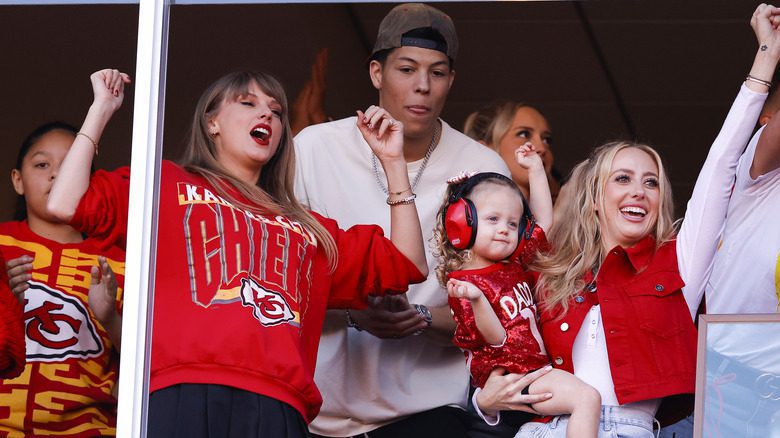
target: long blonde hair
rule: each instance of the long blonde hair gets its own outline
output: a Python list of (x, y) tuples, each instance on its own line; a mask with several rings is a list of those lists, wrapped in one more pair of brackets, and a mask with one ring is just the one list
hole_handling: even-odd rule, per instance
[(464, 124), (464, 133), (473, 139), (481, 142), (497, 150), (501, 140), (506, 133), (511, 129), (515, 115), (520, 108), (531, 108), (538, 111), (535, 107), (521, 102), (517, 102), (509, 100), (496, 100), (468, 115)]
[(548, 234), (553, 251), (540, 255), (530, 268), (541, 274), (537, 286), (537, 295), (546, 311), (561, 305), (566, 312), (570, 299), (584, 287), (583, 277), (589, 271), (596, 271), (610, 248), (604, 248), (597, 210), (604, 211), (604, 192), (615, 156), (623, 149), (636, 148), (645, 152), (653, 159), (658, 168), (659, 192), (659, 208), (657, 221), (651, 232), (656, 241), (656, 248), (673, 239), (676, 231), (673, 215), (673, 204), (671, 186), (660, 157), (654, 149), (645, 144), (624, 141), (607, 143), (595, 149), (588, 158), (575, 167), (568, 183), (573, 185), (570, 189), (573, 197), (563, 207), (565, 212), (560, 216), (568, 219), (555, 223)]
[[(180, 163), (187, 170), (201, 175), (216, 189), (220, 196), (242, 208), (263, 215), (280, 215), (300, 223), (313, 234), (325, 252), (332, 271), (337, 263), (337, 252), (334, 239), (322, 225), (299, 203), (294, 194), (295, 153), (289, 124), (287, 99), (282, 85), (272, 76), (261, 72), (242, 71), (225, 75), (210, 85), (203, 93), (197, 103), (186, 148)], [(237, 178), (220, 164), (216, 156), (216, 146), (212, 138), (208, 134), (208, 123), (217, 113), (224, 102), (237, 99), (241, 96), (248, 94), (251, 84), (256, 84), (263, 92), (272, 97), (281, 105), (283, 130), (278, 149), (272, 158), (263, 166), (259, 180), (256, 185), (249, 184)], [(241, 202), (230, 195), (229, 186), (235, 187), (250, 203)]]

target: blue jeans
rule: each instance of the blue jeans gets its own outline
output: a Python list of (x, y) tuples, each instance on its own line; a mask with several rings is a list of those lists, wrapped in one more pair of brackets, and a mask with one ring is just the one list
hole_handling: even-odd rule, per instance
[[(599, 438), (651, 438), (655, 436), (653, 432), (653, 417), (634, 409), (628, 409), (618, 406), (602, 406), (602, 410), (599, 429)], [(569, 415), (555, 417), (548, 423), (529, 422), (523, 425), (515, 438), (566, 438)]]
[(659, 438), (691, 438), (693, 435), (693, 415), (691, 415), (678, 422), (662, 428), (660, 431)]

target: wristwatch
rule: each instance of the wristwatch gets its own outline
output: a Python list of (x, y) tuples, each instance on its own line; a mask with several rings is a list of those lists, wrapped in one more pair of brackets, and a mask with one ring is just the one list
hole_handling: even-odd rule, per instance
[(413, 305), (416, 310), (423, 318), (427, 324), (425, 328), (421, 329), (414, 333), (414, 335), (419, 335), (432, 326), (432, 315), (429, 309), (425, 305), (417, 304)]

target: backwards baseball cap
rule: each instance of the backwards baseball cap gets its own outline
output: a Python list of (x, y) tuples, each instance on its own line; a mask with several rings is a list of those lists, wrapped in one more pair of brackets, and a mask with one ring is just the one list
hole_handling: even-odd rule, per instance
[[(458, 41), (454, 25), (450, 17), (436, 8), (420, 3), (407, 3), (396, 6), (385, 16), (380, 25), (375, 45), (372, 52), (372, 56), (380, 51), (406, 46), (412, 46), (441, 51), (454, 61), (458, 50)], [(442, 38), (437, 38), (438, 34)]]

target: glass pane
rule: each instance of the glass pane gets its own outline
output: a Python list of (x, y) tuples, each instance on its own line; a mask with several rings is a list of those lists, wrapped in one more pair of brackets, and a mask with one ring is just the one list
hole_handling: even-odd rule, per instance
[[(0, 6), (3, 66), (2, 94), (6, 107), (0, 120), (0, 142), (9, 154), (2, 164), (1, 175), (9, 175), (19, 146), (26, 135), (38, 125), (58, 119), (79, 128), (93, 99), (89, 75), (100, 68), (115, 67), (134, 75), (136, 61), (138, 5), (97, 5), (19, 6)], [(102, 137), (100, 154), (96, 158), (95, 167), (111, 169), (129, 164), (134, 104), (133, 89), (131, 85), (121, 108)], [(8, 179), (0, 187), (0, 202), (7, 206), (14, 205), (16, 195)], [(13, 215), (13, 208), (5, 208), (0, 213), (0, 220), (9, 220)]]
[(780, 359), (780, 338), (778, 334), (780, 322), (746, 322), (741, 323), (711, 323), (707, 325), (706, 368), (706, 385), (704, 389), (704, 408), (703, 437), (780, 438)]
[[(119, 356), (106, 331), (88, 309), (87, 291), (90, 283), (90, 271), (98, 256), (106, 256), (121, 283), (125, 273), (125, 250), (98, 236), (82, 236), (77, 230), (65, 228), (44, 216), (39, 216), (40, 221), (4, 222), (0, 234), (0, 251), (7, 260), (23, 255), (33, 256), (33, 286), (25, 293), (27, 369), (20, 379), (2, 381), (3, 407), (0, 411), (0, 435), (26, 427), (25, 436), (66, 433), (113, 436), (116, 422), (116, 396)], [(0, 9), (3, 68), (0, 92), (3, 96), (4, 110), (0, 122), (0, 143), (5, 148), (2, 175), (10, 175), (24, 139), (39, 126), (56, 121), (64, 122), (79, 129), (93, 99), (90, 74), (101, 68), (116, 67), (133, 75), (136, 67), (139, 8), (137, 4), (106, 4), (38, 6), (3, 3)], [(95, 169), (111, 169), (130, 164), (134, 95), (132, 85), (126, 94), (123, 105), (99, 140), (100, 152), (94, 162)], [(74, 137), (67, 129), (58, 129), (31, 142), (31, 151), (22, 162), (21, 176), (40, 182), (38, 174), (28, 173), (27, 159), (36, 159), (38, 152), (59, 151), (62, 155), (48, 155), (46, 163), (56, 169)], [(41, 203), (33, 203), (35, 192), (25, 190), (26, 199), (19, 199), (8, 178), (0, 185), (1, 221), (12, 221), (15, 217), (14, 205), (27, 206), (28, 218), (40, 213)], [(57, 323), (58, 331), (46, 330), (46, 321)], [(42, 383), (50, 375), (56, 375), (56, 384)], [(45, 403), (43, 399), (72, 401), (66, 403)]]

